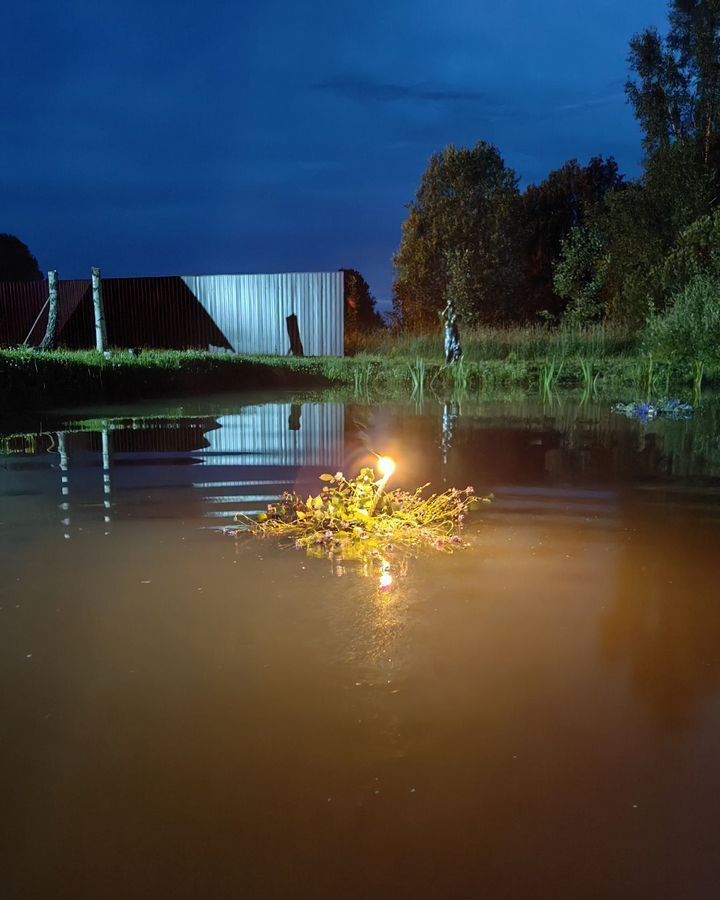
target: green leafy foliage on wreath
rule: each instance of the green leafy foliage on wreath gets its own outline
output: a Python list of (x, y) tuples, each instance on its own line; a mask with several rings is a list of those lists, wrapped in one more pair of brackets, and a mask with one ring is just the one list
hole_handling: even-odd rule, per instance
[(319, 494), (302, 499), (297, 493), (286, 492), (277, 503), (268, 505), (268, 512), (255, 519), (240, 515), (237, 520), (255, 534), (265, 536), (293, 537), (297, 549), (306, 549), (311, 555), (336, 557), (346, 560), (364, 560), (384, 554), (395, 545), (409, 549), (429, 546), (448, 553), (467, 545), (458, 534), (471, 507), (478, 502), (489, 502), (489, 498), (477, 498), (471, 486), (461, 490), (452, 488), (442, 493), (424, 496), (428, 483), (411, 493), (403, 490), (383, 491), (384, 479), (376, 479), (375, 471), (368, 467), (362, 469), (356, 478), (347, 480), (341, 472), (319, 476), (325, 484)]

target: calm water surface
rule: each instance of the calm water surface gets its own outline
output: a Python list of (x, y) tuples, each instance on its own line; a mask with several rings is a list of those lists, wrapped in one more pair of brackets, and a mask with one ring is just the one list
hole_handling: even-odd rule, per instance
[[(116, 418), (43, 424), (40, 434), (8, 438), (0, 459), (0, 896), (5, 900), (244, 898), (371, 898), (639, 900), (714, 898), (720, 889), (720, 451), (717, 407), (711, 400), (692, 422), (641, 424), (575, 401), (377, 406), (226, 400), (115, 411)], [(236, 512), (258, 510), (287, 487), (307, 488), (324, 471), (356, 472), (373, 449), (398, 458), (397, 484), (467, 485), (496, 498), (475, 515), (466, 531), (472, 549), (450, 556), (428, 554), (396, 569), (390, 592), (359, 571), (262, 541), (223, 534)]]

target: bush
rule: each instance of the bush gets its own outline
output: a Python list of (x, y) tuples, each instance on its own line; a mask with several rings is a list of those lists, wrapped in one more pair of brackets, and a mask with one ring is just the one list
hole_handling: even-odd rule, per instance
[(658, 286), (656, 304), (665, 308), (679, 292), (694, 278), (703, 274), (715, 279), (720, 279), (720, 209), (710, 214), (699, 218), (681, 232), (672, 251), (658, 268), (654, 278)]
[(644, 341), (645, 348), (655, 355), (668, 360), (693, 363), (705, 363), (720, 357), (720, 280), (708, 275), (697, 275), (676, 295), (668, 311), (651, 314), (647, 324)]
[(590, 227), (575, 227), (563, 242), (560, 259), (556, 263), (554, 269), (554, 287), (557, 294), (568, 302), (564, 317), (565, 323), (571, 326), (583, 326), (594, 322), (601, 318), (604, 313), (604, 301), (603, 294), (609, 262), (602, 234), (598, 228)]

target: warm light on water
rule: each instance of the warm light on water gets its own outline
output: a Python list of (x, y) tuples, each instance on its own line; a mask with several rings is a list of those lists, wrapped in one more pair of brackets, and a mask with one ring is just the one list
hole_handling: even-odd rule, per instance
[(381, 588), (388, 588), (392, 585), (393, 581), (393, 577), (389, 572), (385, 572), (380, 576), (379, 580), (379, 584)]
[[(717, 548), (720, 544), (720, 411), (710, 403), (690, 422), (641, 424), (610, 413), (608, 404), (577, 404), (567, 397), (555, 408), (534, 400), (476, 404), (375, 407), (281, 401), (264, 407), (187, 399), (176, 417), (82, 432), (43, 421), (43, 435), (12, 439), (18, 454), (0, 457), (0, 777), (3, 787), (2, 899), (189, 900), (196, 897), (335, 900), (456, 900), (473, 897), (552, 900), (714, 897), (719, 878), (715, 844), (720, 772), (720, 605), (717, 601)], [(353, 470), (368, 446), (392, 448), (404, 483), (467, 486), (496, 499), (470, 515), (462, 535), (471, 547), (448, 555), (429, 550), (402, 559), (385, 549), (367, 565), (306, 556), (285, 542), (221, 534), (239, 510), (261, 510), (288, 489), (317, 494), (320, 473)]]

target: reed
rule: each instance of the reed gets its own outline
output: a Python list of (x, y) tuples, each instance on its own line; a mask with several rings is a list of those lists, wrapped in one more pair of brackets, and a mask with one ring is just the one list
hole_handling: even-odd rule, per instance
[(693, 392), (695, 400), (695, 404), (699, 406), (702, 394), (702, 390), (705, 368), (705, 362), (699, 359), (694, 361), (693, 368)]
[(366, 362), (362, 362), (353, 370), (354, 386), (354, 390), (355, 396), (359, 399), (367, 399), (369, 398), (372, 367), (370, 363)]
[(543, 362), (540, 371), (540, 389), (543, 394), (551, 394), (558, 382), (564, 367), (565, 363), (564, 359), (559, 359), (553, 358)]
[(454, 399), (464, 399), (467, 395), (470, 383), (470, 370), (468, 364), (461, 358), (458, 362), (448, 366), (446, 369)]
[(408, 368), (410, 376), (412, 389), (412, 397), (421, 402), (424, 396), (425, 381), (427, 368), (425, 358), (418, 356), (413, 363), (409, 364)]

